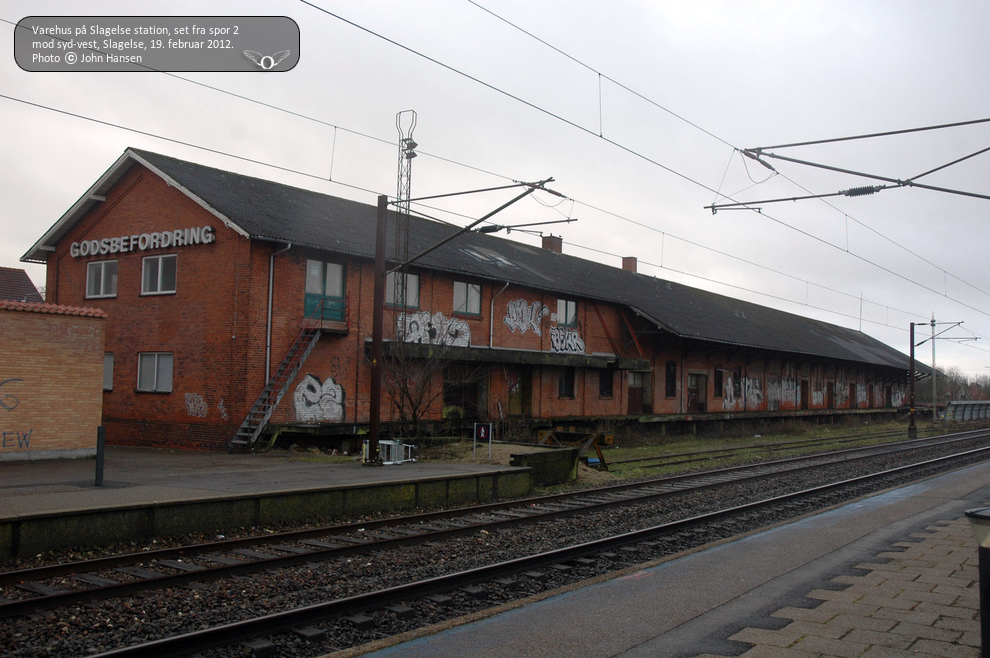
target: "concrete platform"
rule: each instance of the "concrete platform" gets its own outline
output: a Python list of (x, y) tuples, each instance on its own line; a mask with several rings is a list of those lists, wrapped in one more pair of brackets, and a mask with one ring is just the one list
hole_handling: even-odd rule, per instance
[(423, 637), (385, 648), (364, 647), (363, 652), (378, 657), (457, 656), (624, 657), (745, 656), (749, 658), (810, 658), (815, 656), (898, 657), (977, 657), (980, 652), (977, 546), (963, 514), (966, 509), (985, 506), (990, 498), (990, 464), (984, 464), (868, 498), (836, 509), (645, 568), (634, 568), (612, 580), (560, 593), (454, 628), (435, 628)]
[(95, 486), (96, 463), (95, 459), (0, 462), (0, 559), (58, 548), (144, 539), (148, 537), (191, 532), (218, 532), (229, 528), (309, 518), (469, 503), (527, 494), (530, 488), (530, 469), (482, 464), (416, 462), (374, 468), (357, 463), (333, 464), (307, 459), (307, 453), (275, 453), (236, 455), (108, 446), (102, 486)]

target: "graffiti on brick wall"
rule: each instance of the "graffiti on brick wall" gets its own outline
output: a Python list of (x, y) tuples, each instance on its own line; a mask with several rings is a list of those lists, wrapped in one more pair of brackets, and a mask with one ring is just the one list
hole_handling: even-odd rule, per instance
[(845, 372), (840, 371), (836, 373), (834, 386), (835, 394), (835, 404), (840, 408), (848, 406), (849, 400), (847, 379)]
[(185, 393), (185, 404), (188, 415), (196, 417), (206, 417), (208, 413), (208, 406), (204, 399), (200, 394), (194, 393)]
[(796, 379), (792, 376), (788, 376), (781, 379), (781, 400), (793, 403), (797, 401), (798, 389), (798, 384)]
[(735, 388), (733, 385), (733, 378), (730, 376), (725, 376), (723, 382), (722, 391), (720, 392), (723, 399), (722, 406), (724, 410), (734, 409), (736, 400), (734, 392)]
[(465, 347), (470, 347), (470, 326), (464, 321), (457, 318), (447, 318), (440, 311), (431, 315), (427, 310), (409, 314), (400, 313), (397, 319), (397, 332), (404, 336), (404, 342)]
[(523, 299), (517, 299), (507, 303), (507, 314), (502, 320), (513, 332), (518, 331), (524, 335), (530, 328), (538, 335), (542, 336), (541, 320), (550, 313), (547, 306), (538, 301), (530, 303)]
[(811, 374), (811, 405), (819, 407), (825, 406), (825, 390), (826, 386), (824, 370), (820, 368), (813, 368)]
[(2, 390), (4, 386), (16, 382), (22, 382), (24, 379), (16, 378), (12, 378), (0, 382), (0, 407), (9, 410), (15, 409), (18, 403), (18, 399), (12, 394), (7, 391)]
[(767, 410), (779, 410), (781, 401), (781, 391), (780, 380), (776, 377), (772, 377), (768, 379), (766, 396), (767, 398)]
[(901, 407), (905, 405), (906, 395), (905, 391), (902, 389), (893, 389), (891, 395), (891, 399), (890, 404), (895, 407)]
[(225, 421), (229, 420), (228, 412), (226, 408), (224, 399), (222, 397), (217, 405), (217, 408), (220, 414), (222, 419)]
[(312, 374), (307, 374), (296, 388), (293, 397), (294, 408), (297, 422), (311, 423), (316, 422), (342, 422), (343, 416), (344, 390), (331, 376), (324, 382)]
[(550, 330), (551, 347), (552, 351), (560, 353), (584, 353), (586, 346), (577, 329), (558, 326), (552, 326)]
[[(0, 449), (20, 449), (29, 448), (33, 429), (29, 429), (25, 431), (11, 430), (7, 430), (0, 432)], [(8, 411), (12, 411), (19, 405), (19, 400), (11, 391), (10, 385), (16, 382), (23, 382), (22, 378), (11, 378), (0, 382), (0, 408)], [(5, 385), (8, 390), (2, 390)]]
[(3, 449), (16, 448), (21, 449), (29, 447), (31, 436), (34, 429), (30, 429), (25, 432), (15, 431), (3, 431), (0, 437), (0, 445)]
[(764, 397), (760, 378), (752, 377), (745, 380), (745, 388), (746, 402), (749, 409), (757, 409), (762, 407)]
[(737, 381), (731, 376), (724, 378), (722, 391), (723, 399), (722, 406), (723, 410), (731, 410), (735, 408), (737, 399), (745, 399), (746, 408), (752, 410), (762, 408), (764, 397), (761, 381), (758, 377), (741, 377), (741, 387), (736, 385)]

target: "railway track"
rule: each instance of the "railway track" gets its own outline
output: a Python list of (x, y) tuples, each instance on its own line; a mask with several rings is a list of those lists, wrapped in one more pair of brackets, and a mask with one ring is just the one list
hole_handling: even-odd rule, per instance
[(552, 495), (330, 527), (211, 542), (205, 544), (141, 552), (0, 573), (0, 587), (9, 588), (0, 600), (0, 618), (26, 614), (43, 609), (132, 594), (146, 590), (185, 586), (191, 583), (243, 575), (260, 571), (387, 550), (479, 532), (504, 529), (520, 525), (670, 497), (678, 493), (713, 488), (771, 476), (781, 477), (847, 460), (981, 440), (988, 433), (977, 431), (832, 452), (597, 488), (593, 490)]
[[(868, 442), (880, 442), (904, 435), (904, 431), (900, 428), (890, 430), (797, 440), (793, 441), (770, 443), (761, 443), (708, 450), (615, 460), (609, 460), (609, 467), (612, 471), (630, 468), (656, 468), (697, 464), (723, 459), (737, 459), (752, 455), (783, 453), (794, 451), (807, 451), (811, 450), (834, 451), (837, 446)], [(931, 437), (921, 437), (918, 441), (924, 441)]]
[[(711, 531), (697, 529), (732, 518), (731, 528), (761, 523), (762, 509), (784, 505), (807, 507), (803, 499), (884, 479), (908, 477), (908, 470), (941, 468), (987, 458), (988, 432), (969, 432), (890, 445), (848, 449), (831, 454), (789, 459), (557, 495), (363, 523), (106, 558), (100, 560), (0, 573), (2, 623), (8, 625), (53, 607), (84, 611), (139, 593), (156, 597), (175, 592), (184, 597), (211, 582), (222, 590), (246, 578), (278, 581), (278, 575), (297, 569), (348, 572), (352, 563), (377, 563), (387, 556), (408, 556), (411, 550), (427, 561), (446, 561), (442, 556), (479, 537), (521, 538), (553, 527), (557, 545), (533, 553), (514, 557), (467, 569), (455, 568), (465, 560), (447, 560), (450, 564), (423, 577), (410, 572), (410, 581), (381, 589), (380, 583), (365, 591), (258, 617), (260, 627), (247, 620), (215, 625), (215, 631), (177, 632), (176, 638), (105, 652), (106, 656), (185, 655), (197, 641), (211, 647), (252, 636), (303, 628), (319, 619), (341, 618), (345, 628), (364, 633), (359, 613), (393, 607), (402, 610), (413, 599), (439, 609), (444, 603), (424, 598), (454, 591), (470, 600), (479, 581), (498, 591), (498, 598), (518, 596), (553, 585), (569, 571), (608, 570), (648, 559), (635, 546), (659, 537), (663, 551), (672, 552)], [(636, 516), (632, 523), (616, 523), (594, 541), (580, 541), (601, 518)], [(711, 505), (725, 499), (724, 508), (712, 513)], [(908, 463), (897, 470), (889, 467), (892, 461)], [(574, 525), (578, 530), (568, 534), (559, 528)], [(402, 580), (394, 570), (385, 580)], [(326, 630), (315, 632), (315, 637), (329, 637)], [(853, 477), (843, 477), (853, 470), (863, 471)], [(829, 481), (809, 487), (808, 481)]]

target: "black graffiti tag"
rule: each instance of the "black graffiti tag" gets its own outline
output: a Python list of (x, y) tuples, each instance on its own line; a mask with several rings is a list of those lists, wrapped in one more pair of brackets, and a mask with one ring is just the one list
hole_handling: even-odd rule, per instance
[[(10, 393), (2, 393), (0, 396), (0, 406), (8, 410), (13, 410), (18, 404), (18, 399)], [(9, 383), (23, 381), (23, 379), (17, 378), (12, 378), (1, 382), (0, 383), (0, 388)]]

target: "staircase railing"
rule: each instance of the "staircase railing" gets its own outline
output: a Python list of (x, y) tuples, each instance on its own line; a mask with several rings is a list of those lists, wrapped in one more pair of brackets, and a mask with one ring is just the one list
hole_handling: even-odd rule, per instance
[[(251, 451), (268, 423), (274, 410), (285, 394), (290, 384), (295, 378), (317, 342), (322, 332), (319, 328), (311, 328), (303, 327), (297, 336), (283, 359), (267, 382), (232, 439), (227, 450), (231, 452)], [(318, 310), (318, 318), (323, 314), (322, 303)]]

